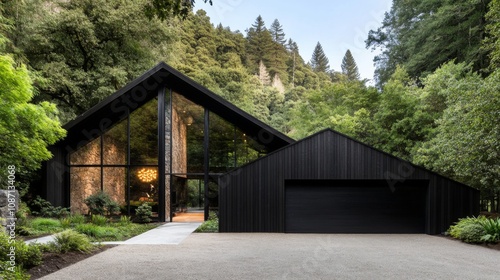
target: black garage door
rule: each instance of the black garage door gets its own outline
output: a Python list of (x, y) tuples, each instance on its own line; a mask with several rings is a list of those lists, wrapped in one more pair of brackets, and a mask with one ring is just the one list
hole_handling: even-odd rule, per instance
[(349, 181), (290, 181), (286, 183), (285, 196), (285, 231), (291, 233), (425, 233), (425, 219), (426, 197), (428, 181), (408, 181), (391, 186), (384, 180), (369, 181), (363, 180), (351, 180)]

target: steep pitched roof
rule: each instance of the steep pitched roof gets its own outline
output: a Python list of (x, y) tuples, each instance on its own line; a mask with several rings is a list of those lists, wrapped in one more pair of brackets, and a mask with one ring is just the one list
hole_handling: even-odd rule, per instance
[(128, 111), (132, 111), (151, 99), (156, 97), (159, 90), (166, 86), (167, 90), (171, 89), (198, 104), (221, 116), (264, 144), (272, 150), (278, 149), (296, 141), (245, 112), (219, 96), (163, 62), (161, 62), (138, 78), (134, 80), (87, 111), (63, 126), (68, 132), (68, 136), (63, 140), (64, 144), (74, 146), (76, 142), (89, 141), (96, 137), (109, 128), (115, 123), (125, 118)]
[[(384, 160), (389, 160), (399, 166), (396, 172), (388, 175), (394, 175), (394, 180), (398, 180), (402, 173), (408, 172), (417, 177), (428, 179), (428, 175), (436, 176), (443, 179), (448, 180), (464, 187), (473, 188), (460, 182), (454, 180), (398, 157), (379, 149), (362, 142), (337, 131), (327, 128), (274, 151), (256, 160), (231, 171), (226, 174), (227, 175), (234, 173), (239, 174), (240, 169), (244, 169), (248, 166), (264, 160), (277, 154), (289, 151), (293, 151), (292, 153), (308, 154), (308, 157), (315, 157), (319, 158), (326, 157), (330, 157), (329, 153), (325, 153), (325, 151), (339, 150), (344, 150), (347, 152), (348, 147), (354, 145), (357, 147), (353, 149), (358, 154), (370, 152), (372, 157), (377, 157)], [(353, 156), (353, 152), (343, 155), (347, 158)], [(382, 169), (385, 171), (391, 169), (385, 165)], [(310, 147), (314, 147), (315, 151), (307, 151)], [(379, 164), (378, 169), (387, 163)], [(367, 157), (362, 160), (368, 160)], [(359, 161), (355, 164), (361, 164)], [(348, 145), (344, 144), (348, 141)], [(362, 159), (358, 157), (358, 161)], [(410, 170), (403, 170), (406, 168)]]

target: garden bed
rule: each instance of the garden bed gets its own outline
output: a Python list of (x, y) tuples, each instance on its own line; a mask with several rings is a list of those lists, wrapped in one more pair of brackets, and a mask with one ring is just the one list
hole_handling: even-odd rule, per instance
[(27, 271), (31, 276), (31, 279), (38, 279), (42, 277), (57, 271), (63, 268), (76, 263), (90, 257), (100, 253), (118, 245), (103, 245), (98, 247), (89, 253), (74, 252), (60, 253), (53, 253), (51, 252), (43, 253), (42, 264), (39, 265), (32, 268)]

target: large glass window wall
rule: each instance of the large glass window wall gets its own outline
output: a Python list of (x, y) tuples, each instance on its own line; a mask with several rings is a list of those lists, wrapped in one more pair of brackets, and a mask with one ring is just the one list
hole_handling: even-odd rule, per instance
[[(110, 195), (112, 199), (120, 204), (123, 214), (134, 215), (136, 207), (146, 202), (153, 206), (153, 213), (168, 220), (175, 220), (187, 212), (200, 213), (202, 219), (207, 217), (208, 210), (218, 210), (218, 193), (217, 180), (220, 175), (254, 160), (266, 153), (266, 149), (245, 132), (244, 128), (237, 127), (228, 120), (191, 101), (180, 93), (166, 91), (164, 98), (155, 97), (139, 107), (100, 136), (70, 154), (70, 201), (72, 211), (86, 214), (88, 210), (83, 201), (87, 197), (102, 191)], [(164, 112), (164, 121), (162, 116), (157, 112)]]

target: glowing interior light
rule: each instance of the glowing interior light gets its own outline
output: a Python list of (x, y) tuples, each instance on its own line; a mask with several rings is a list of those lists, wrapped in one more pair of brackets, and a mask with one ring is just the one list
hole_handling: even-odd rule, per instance
[(139, 170), (137, 174), (138, 177), (141, 181), (146, 182), (151, 182), (157, 179), (157, 170), (153, 169), (148, 169), (144, 168), (140, 170)]

